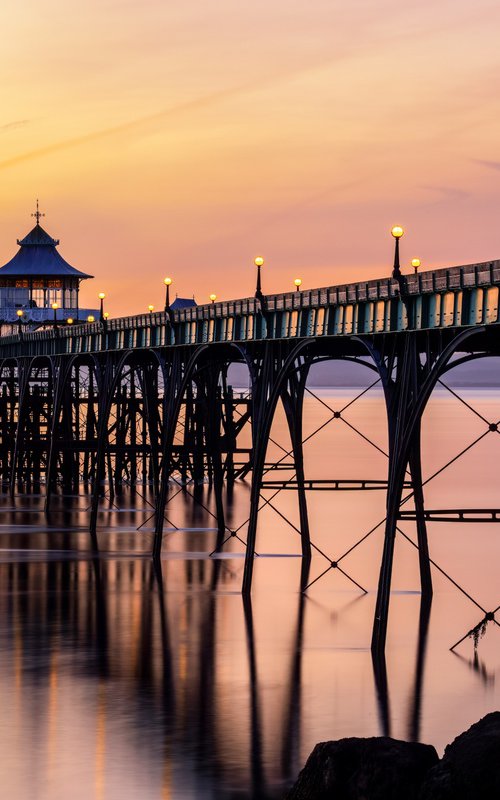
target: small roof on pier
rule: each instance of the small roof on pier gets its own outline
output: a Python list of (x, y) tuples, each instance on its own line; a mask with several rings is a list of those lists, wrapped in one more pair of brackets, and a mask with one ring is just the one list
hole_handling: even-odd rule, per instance
[(0, 279), (6, 277), (53, 277), (85, 279), (92, 278), (92, 275), (82, 272), (71, 266), (59, 253), (56, 248), (60, 241), (53, 238), (40, 226), (39, 221), (41, 214), (37, 211), (34, 215), (37, 220), (35, 227), (22, 239), (16, 241), (21, 246), (16, 255), (0, 269)]
[(171, 303), (170, 308), (172, 310), (179, 310), (193, 307), (198, 306), (194, 298), (184, 298), (176, 297), (176, 299)]

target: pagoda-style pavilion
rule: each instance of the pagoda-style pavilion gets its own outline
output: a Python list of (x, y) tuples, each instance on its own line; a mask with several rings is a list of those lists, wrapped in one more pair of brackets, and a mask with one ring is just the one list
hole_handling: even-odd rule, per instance
[(65, 261), (56, 248), (59, 244), (59, 240), (52, 238), (40, 225), (40, 217), (44, 215), (39, 212), (37, 200), (37, 210), (33, 215), (36, 219), (36, 225), (24, 238), (16, 241), (20, 248), (14, 257), (6, 264), (0, 268), (0, 323), (11, 324), (18, 321), (20, 309), (23, 322), (36, 326), (52, 323), (56, 320), (63, 321), (69, 318), (75, 322), (87, 320), (88, 315), (95, 315), (99, 313), (96, 309), (79, 309), (79, 293), (80, 281), (94, 277), (78, 270)]

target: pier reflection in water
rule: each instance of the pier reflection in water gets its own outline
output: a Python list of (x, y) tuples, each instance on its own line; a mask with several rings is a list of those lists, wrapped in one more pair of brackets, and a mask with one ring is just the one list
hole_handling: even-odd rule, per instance
[[(454, 654), (447, 648), (477, 621), (477, 610), (441, 576), (436, 575), (433, 608), (421, 607), (415, 554), (402, 540), (399, 548), (386, 661), (372, 661), (369, 647), (381, 534), (371, 537), (349, 560), (349, 571), (370, 590), (367, 596), (332, 571), (304, 596), (297, 593), (298, 558), (258, 558), (252, 603), (244, 603), (240, 593), (243, 547), (236, 539), (229, 542), (223, 558), (208, 559), (216, 537), (209, 513), (181, 492), (170, 509), (172, 528), (191, 529), (167, 533), (161, 570), (155, 570), (149, 556), (148, 504), (140, 492), (118, 496), (100, 516), (99, 555), (94, 555), (85, 529), (85, 498), (54, 504), (49, 528), (40, 513), (41, 497), (4, 499), (0, 543), (0, 624), (2, 721), (0, 727), (2, 785), (5, 796), (26, 799), (195, 798), (278, 797), (293, 780), (316, 741), (332, 738), (385, 734), (433, 743), (440, 749), (458, 732), (498, 705), (496, 675), (500, 661), (500, 633), (489, 628), (476, 653), (470, 639)], [(443, 525), (428, 526), (433, 556), (488, 605), (496, 600), (496, 565), (500, 547), (494, 526)], [(384, 514), (382, 493), (372, 492), (361, 501), (351, 494), (317, 495), (310, 501), (313, 539), (329, 550), (339, 551)], [(423, 453), (428, 474), (458, 446), (456, 432), (464, 422), (461, 411), (441, 399), (433, 413), (439, 425), (440, 447), (432, 415), (423, 435), (434, 445)], [(464, 504), (457, 499), (493, 465), (497, 451), (484, 451), (428, 492), (436, 507)], [(341, 445), (327, 452), (329, 470), (345, 465), (338, 475), (377, 477), (384, 465), (382, 454)], [(258, 543), (261, 553), (297, 555), (297, 538), (271, 509), (264, 518)], [(236, 486), (227, 523), (235, 528), (246, 518), (248, 486)], [(311, 448), (309, 473), (321, 478), (326, 468), (319, 449)], [(289, 520), (296, 515), (293, 493), (282, 493), (277, 507)], [(376, 400), (368, 400), (358, 424), (376, 414)], [(497, 395), (480, 396), (480, 408), (500, 406)], [(213, 500), (205, 487), (199, 497), (210, 511)], [(487, 502), (491, 488), (483, 484), (481, 501)], [(322, 420), (310, 417), (311, 430)]]

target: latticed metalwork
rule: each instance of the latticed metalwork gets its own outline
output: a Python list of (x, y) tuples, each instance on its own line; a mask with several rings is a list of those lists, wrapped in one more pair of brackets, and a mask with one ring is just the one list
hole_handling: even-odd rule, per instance
[[(375, 653), (385, 649), (395, 537), (402, 519), (415, 520), (419, 560), (423, 599), (429, 602), (432, 595), (431, 564), (426, 531), (427, 519), (483, 520), (497, 522), (500, 509), (425, 509), (420, 456), (420, 427), (422, 415), (433, 389), (453, 366), (484, 356), (499, 355), (499, 324), (500, 261), (426, 272), (399, 280), (389, 279), (219, 303), (29, 333), (0, 338), (0, 470), (3, 483), (13, 490), (36, 486), (44, 493), (47, 513), (57, 492), (77, 492), (82, 485), (90, 489), (89, 528), (96, 547), (100, 499), (125, 485), (150, 487), (154, 525), (154, 559), (160, 558), (164, 523), (172, 496), (180, 490), (195, 503), (202, 503), (197, 487), (208, 483), (215, 499), (211, 513), (217, 533), (216, 554), (235, 536), (246, 547), (243, 594), (251, 593), (259, 511), (264, 505), (280, 513), (272, 500), (278, 492), (293, 489), (298, 498), (299, 524), (289, 523), (300, 537), (302, 561), (300, 586), (303, 591), (334, 570), (364, 591), (345, 563), (350, 553), (383, 525), (385, 532), (372, 642)], [(383, 387), (387, 415), (388, 447), (387, 453), (348, 420), (347, 406), (336, 409), (317, 397), (331, 412), (326, 424), (346, 425), (388, 458), (387, 479), (336, 475), (320, 481), (304, 474), (302, 412), (308, 372), (314, 363), (336, 359), (355, 362), (372, 371), (373, 381), (360, 395), (376, 385)], [(326, 553), (310, 539), (306, 493), (316, 491), (386, 491), (387, 516), (343, 553)], [(235, 528), (228, 524), (224, 504), (224, 490), (244, 476), (251, 476), (249, 520)], [(270, 460), (267, 452), (277, 405), (282, 404), (291, 440), (290, 449), (277, 445), (280, 455)], [(234, 393), (227, 372), (235, 362), (248, 367), (250, 387), (247, 393)], [(312, 552), (324, 560), (324, 571), (310, 575)], [(499, 421), (484, 419), (485, 434), (497, 435)], [(415, 509), (403, 507), (410, 498)]]

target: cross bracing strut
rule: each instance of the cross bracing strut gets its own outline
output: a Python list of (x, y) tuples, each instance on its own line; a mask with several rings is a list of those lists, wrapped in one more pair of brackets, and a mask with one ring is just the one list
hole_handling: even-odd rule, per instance
[[(423, 590), (431, 594), (430, 579), (425, 589), (425, 569), (430, 564), (425, 523), (444, 511), (465, 520), (470, 512), (496, 519), (497, 509), (444, 509), (425, 512), (422, 489), (433, 476), (422, 481), (419, 448), (421, 418), (432, 390), (451, 366), (479, 356), (500, 355), (499, 322), (500, 261), (409, 276), (402, 284), (391, 279), (212, 305), (167, 315), (155, 314), (62, 329), (9, 337), (0, 340), (0, 478), (14, 490), (25, 485), (47, 487), (47, 507), (52, 492), (69, 493), (82, 478), (92, 491), (91, 528), (95, 535), (100, 497), (108, 493), (112, 502), (117, 485), (152, 485), (156, 516), (155, 557), (159, 555), (164, 514), (171, 483), (176, 480), (194, 504), (201, 500), (197, 485), (206, 482), (213, 488), (216, 511), (203, 504), (217, 521), (219, 549), (227, 538), (239, 535), (225, 521), (222, 486), (229, 488), (237, 475), (252, 474), (251, 510), (244, 582), (244, 593), (250, 593), (258, 511), (267, 505), (281, 515), (273, 498), (262, 498), (262, 491), (296, 490), (299, 502), (303, 562), (312, 548), (327, 560), (327, 573), (384, 523), (384, 544), (373, 643), (379, 649), (385, 645), (396, 524), (402, 517), (416, 521)], [(345, 416), (350, 403), (339, 409), (330, 408), (331, 417), (318, 430), (337, 419), (388, 458), (387, 495), (387, 518), (337, 559), (331, 559), (309, 540), (306, 492), (328, 486), (346, 489), (349, 483), (328, 477), (326, 484), (304, 475), (302, 448), (309, 437), (302, 436), (301, 421), (305, 376), (311, 364), (331, 358), (356, 361), (376, 371), (387, 413), (389, 444), (387, 451), (376, 443), (376, 436), (360, 430)], [(242, 415), (236, 408), (224, 375), (232, 362), (247, 363), (252, 388)], [(280, 459), (265, 458), (276, 404), (282, 399), (292, 442), (291, 450), (273, 442), (283, 451)], [(489, 421), (443, 382), (444, 387), (480, 419), (488, 429), (449, 463), (453, 463), (490, 432), (498, 432), (498, 423)], [(236, 435), (248, 424), (252, 430), (252, 448), (237, 448)], [(292, 474), (291, 480), (273, 481), (273, 472), (287, 468)], [(413, 513), (401, 508), (411, 497), (417, 506)], [(368, 489), (370, 482), (357, 478), (354, 485)], [(238, 451), (249, 460), (234, 461)]]
[[(442, 509), (438, 510), (432, 509), (425, 509), (424, 514), (425, 521), (440, 522), (471, 523), (483, 523), (500, 522), (500, 509)], [(399, 512), (399, 519), (403, 521), (406, 520), (417, 520), (417, 512), (404, 510)]]
[[(305, 479), (302, 483), (305, 490), (326, 491), (357, 491), (380, 490), (387, 490), (387, 480), (349, 479)], [(296, 479), (287, 481), (267, 480), (261, 483), (261, 489), (273, 489), (292, 490), (296, 491), (299, 482)], [(411, 482), (407, 481), (403, 484), (405, 488), (411, 488)]]

